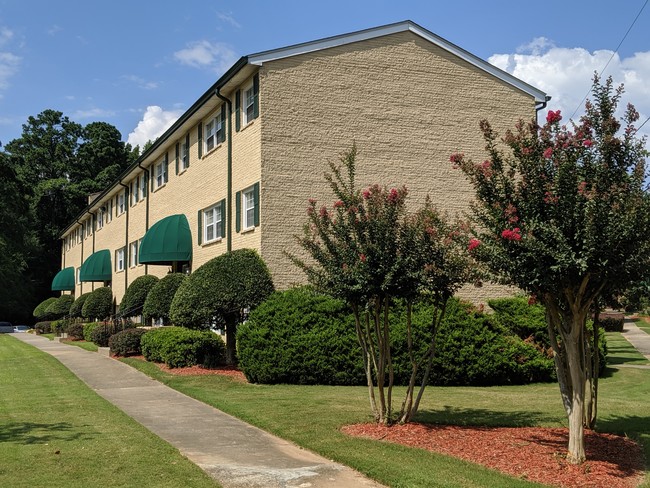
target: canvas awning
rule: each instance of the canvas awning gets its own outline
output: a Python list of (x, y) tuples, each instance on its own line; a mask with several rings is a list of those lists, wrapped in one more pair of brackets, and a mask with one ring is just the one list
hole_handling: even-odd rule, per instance
[(139, 251), (139, 262), (143, 264), (147, 264), (170, 265), (174, 262), (184, 262), (191, 261), (192, 257), (192, 240), (191, 233), (188, 221), (184, 214), (178, 214), (166, 217), (154, 224), (146, 233), (141, 243)]
[(52, 282), (51, 289), (54, 291), (75, 291), (75, 272), (74, 267), (67, 267), (58, 272), (55, 276)]
[(92, 254), (85, 260), (80, 269), (80, 282), (93, 282), (110, 281), (112, 277), (111, 255), (109, 250), (101, 250)]

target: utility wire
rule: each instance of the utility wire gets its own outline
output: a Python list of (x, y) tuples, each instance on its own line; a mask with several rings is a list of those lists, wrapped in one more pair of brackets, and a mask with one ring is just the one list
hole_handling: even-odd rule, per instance
[[(602, 77), (603, 73), (609, 65), (612, 60), (617, 53), (633, 27), (643, 11), (650, 0), (645, 0), (643, 5), (627, 30), (625, 34), (612, 54), (606, 64), (600, 72), (598, 77)], [(584, 103), (590, 93), (590, 89), (585, 95), (572, 114), (570, 119), (572, 119), (580, 108)]]

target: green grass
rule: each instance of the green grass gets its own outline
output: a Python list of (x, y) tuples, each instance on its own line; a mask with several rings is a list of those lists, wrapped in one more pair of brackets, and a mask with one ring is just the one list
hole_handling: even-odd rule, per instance
[(61, 342), (68, 345), (71, 345), (82, 348), (82, 349), (93, 352), (97, 352), (98, 351), (98, 347), (95, 343), (91, 342), (83, 341), (75, 341), (66, 339), (62, 339)]
[(642, 319), (635, 319), (634, 321), (637, 326), (645, 332), (649, 334), (650, 334), (650, 322), (647, 321)]
[[(198, 377), (176, 376), (161, 372), (155, 365), (131, 358), (122, 360), (171, 387), (297, 444), (352, 467), (391, 487), (507, 487), (534, 486), (525, 481), (505, 476), (476, 465), (445, 456), (383, 442), (351, 438), (338, 431), (342, 425), (371, 421), (366, 389), (361, 387), (342, 387), (242, 384), (220, 376), (204, 376)], [(427, 389), (418, 421), (446, 424), (508, 426), (565, 426), (566, 422), (557, 384), (536, 384), (523, 386), (485, 387), (433, 387)], [(600, 383), (599, 418), (598, 431), (625, 433), (644, 443), (646, 459), (650, 461), (650, 417), (646, 401), (650, 396), (650, 370), (626, 368), (609, 368)], [(639, 359), (623, 343), (620, 333), (610, 333), (615, 356), (619, 361), (629, 357), (633, 363)], [(395, 399), (398, 407), (404, 390), (397, 387)], [(650, 487), (650, 479), (642, 486)]]
[(618, 332), (606, 332), (608, 355), (608, 364), (614, 366), (622, 364), (641, 365), (645, 365), (650, 364), (650, 362), (641, 354)]
[(94, 486), (117, 487), (211, 487), (218, 486), (209, 476), (185, 458), (174, 448), (153, 434), (92, 391), (54, 358), (10, 336), (0, 335), (0, 382), (2, 389), (0, 402), (0, 486), (16, 488), (39, 487), (83, 487)]

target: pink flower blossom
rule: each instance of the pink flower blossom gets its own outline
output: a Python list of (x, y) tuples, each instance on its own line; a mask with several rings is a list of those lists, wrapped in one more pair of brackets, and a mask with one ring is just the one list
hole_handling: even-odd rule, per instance
[(485, 160), (480, 166), (481, 172), (483, 173), (484, 177), (489, 178), (492, 176), (491, 162), (489, 160)]
[(367, 189), (362, 192), (362, 194), (364, 199), (369, 199), (371, 195), (371, 193), (370, 189)]
[(392, 188), (389, 193), (388, 197), (388, 201), (391, 203), (395, 203), (397, 202), (399, 198), (399, 194), (397, 190), (398, 189)]
[(462, 160), (464, 156), (463, 153), (455, 153), (451, 155), (449, 161), (455, 164), (459, 164)]
[(308, 201), (310, 205), (315, 205), (316, 203), (316, 199), (312, 198), (309, 198)]
[(584, 195), (586, 190), (587, 185), (586, 181), (583, 181), (579, 183), (578, 188), (578, 192), (580, 195)]
[(583, 141), (583, 146), (589, 148), (587, 147), (591, 147), (593, 143), (593, 141), (587, 139)]
[(314, 208), (312, 207), (308, 207), (307, 210), (307, 214), (308, 216), (312, 216), (314, 213)]
[(553, 149), (550, 147), (544, 151), (543, 156), (544, 158), (549, 159), (551, 158), (553, 153)]
[(362, 253), (359, 256), (360, 261), (365, 263), (366, 261), (366, 255)]
[(551, 193), (550, 191), (546, 191), (545, 194), (544, 198), (544, 202), (547, 204), (554, 204), (558, 202), (559, 198)]
[(322, 218), (327, 218), (328, 216), (328, 212), (326, 207), (324, 206), (320, 208), (319, 215)]
[(517, 215), (517, 208), (513, 205), (510, 202), (504, 211), (504, 215), (507, 219), (509, 224), (514, 224), (519, 221), (519, 217)]
[(479, 239), (473, 238), (471, 239), (470, 240), (468, 246), (468, 250), (471, 251), (477, 248), (481, 243), (481, 242)]
[(340, 208), (344, 206), (344, 204), (342, 200), (336, 200), (338, 201), (334, 202), (334, 208)]
[(559, 122), (562, 118), (560, 109), (556, 111), (549, 111), (546, 118), (547, 123), (551, 124), (557, 122)]
[(501, 233), (501, 237), (506, 240), (515, 241), (520, 241), (521, 239), (520, 228), (519, 229), (518, 227), (511, 230), (510, 229), (506, 229)]
[(536, 294), (531, 294), (528, 301), (528, 305), (533, 305), (537, 303), (537, 299)]

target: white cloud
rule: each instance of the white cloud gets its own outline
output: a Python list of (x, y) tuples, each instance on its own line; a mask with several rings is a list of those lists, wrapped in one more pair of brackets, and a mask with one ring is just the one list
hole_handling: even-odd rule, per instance
[(211, 42), (207, 40), (193, 42), (188, 44), (186, 48), (178, 51), (174, 53), (174, 58), (182, 64), (198, 68), (204, 68), (211, 69), (219, 73), (223, 73), (236, 61), (237, 57), (233, 49), (226, 44), (217, 42)]
[(18, 70), (20, 64), (22, 60), (22, 58), (13, 54), (9, 52), (0, 52), (0, 89), (6, 89), (9, 85), (9, 80)]
[(178, 118), (184, 112), (181, 110), (164, 111), (160, 106), (148, 106), (144, 114), (142, 119), (134, 130), (128, 135), (127, 142), (133, 146), (138, 145), (141, 147), (150, 140), (154, 140), (166, 131)]
[(147, 90), (155, 89), (159, 86), (157, 82), (150, 81), (146, 81), (146, 80), (136, 75), (123, 75), (121, 78), (127, 81), (131, 82), (135, 84), (140, 88)]
[(58, 25), (54, 24), (52, 27), (47, 30), (48, 35), (53, 36), (57, 34), (62, 31), (63, 31), (63, 28)]
[(91, 108), (93, 109), (79, 110), (75, 111), (72, 115), (72, 120), (94, 119), (95, 121), (100, 119), (109, 118), (115, 116), (115, 111), (111, 110), (104, 109), (98, 108)]
[(2, 46), (6, 44), (12, 40), (14, 36), (14, 32), (7, 28), (8, 27), (1, 26), (0, 29), (0, 46)]
[[(576, 110), (574, 117), (576, 121), (584, 112), (584, 98), (589, 92), (594, 72), (600, 73), (609, 61), (609, 64), (603, 74), (603, 79), (611, 75), (616, 86), (622, 82), (625, 87), (625, 93), (619, 106), (622, 112), (628, 102), (633, 103), (641, 115), (640, 125), (650, 114), (650, 51), (639, 52), (630, 57), (622, 59), (617, 54), (612, 57), (613, 51), (601, 50), (590, 52), (582, 48), (567, 48), (557, 47), (546, 38), (538, 38), (521, 48), (521, 52), (509, 54), (495, 54), (488, 59), (489, 62), (553, 96), (546, 109), (551, 110), (560, 109), (566, 121)], [(642, 129), (645, 134), (650, 134), (650, 122)]]
[(238, 29), (241, 28), (241, 24), (240, 24), (236, 21), (232, 15), (232, 12), (224, 13), (226, 12), (217, 12), (216, 14), (219, 19), (230, 24), (234, 27)]

